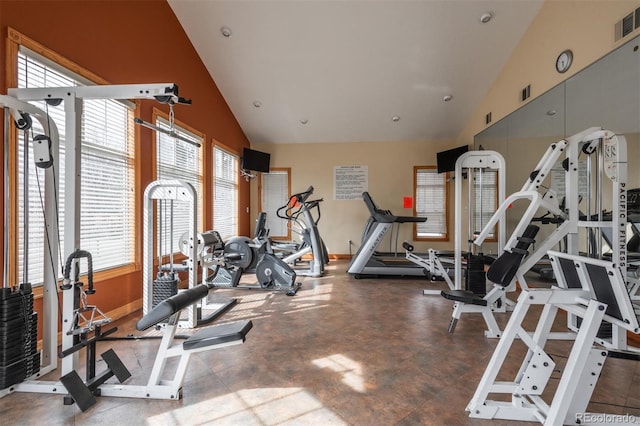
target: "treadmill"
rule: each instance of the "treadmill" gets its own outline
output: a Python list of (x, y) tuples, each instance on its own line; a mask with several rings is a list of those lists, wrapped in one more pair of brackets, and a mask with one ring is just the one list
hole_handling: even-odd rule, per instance
[(401, 216), (395, 216), (388, 210), (379, 209), (374, 202), (368, 192), (363, 192), (362, 197), (371, 215), (364, 229), (362, 244), (351, 261), (347, 272), (356, 278), (384, 276), (426, 276), (425, 269), (407, 260), (404, 256), (397, 253), (382, 253), (375, 251), (388, 231), (394, 224), (411, 223), (419, 223), (427, 221), (427, 217)]

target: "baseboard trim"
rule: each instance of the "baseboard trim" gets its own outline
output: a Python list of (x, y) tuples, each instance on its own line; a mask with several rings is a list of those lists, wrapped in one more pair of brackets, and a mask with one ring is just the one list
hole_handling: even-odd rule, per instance
[(352, 257), (352, 255), (346, 254), (329, 254), (329, 259), (332, 260), (350, 260)]

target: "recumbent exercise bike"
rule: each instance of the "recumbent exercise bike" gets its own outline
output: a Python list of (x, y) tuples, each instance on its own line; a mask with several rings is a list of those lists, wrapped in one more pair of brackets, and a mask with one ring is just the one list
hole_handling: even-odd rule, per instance
[[(225, 243), (217, 231), (213, 230), (198, 234), (198, 259), (204, 269), (213, 271), (202, 278), (208, 286), (215, 288), (238, 288), (259, 289), (285, 292), (289, 296), (295, 295), (301, 286), (296, 280), (297, 276), (295, 272), (289, 265), (274, 254), (267, 239), (259, 236), (253, 239), (246, 237), (233, 237)], [(258, 282), (252, 284), (240, 283), (241, 278), (244, 273), (254, 273)]]

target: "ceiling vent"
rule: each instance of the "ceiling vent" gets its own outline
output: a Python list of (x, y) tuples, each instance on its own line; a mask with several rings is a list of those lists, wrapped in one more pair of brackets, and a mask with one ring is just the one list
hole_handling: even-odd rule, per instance
[(625, 37), (640, 27), (640, 7), (627, 15), (615, 24), (615, 40), (616, 42)]

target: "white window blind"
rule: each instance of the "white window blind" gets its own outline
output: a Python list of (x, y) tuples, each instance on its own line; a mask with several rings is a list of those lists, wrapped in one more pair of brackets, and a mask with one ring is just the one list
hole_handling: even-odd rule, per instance
[(239, 174), (238, 169), (239, 159), (237, 155), (230, 153), (215, 145), (213, 157), (214, 164), (213, 199), (213, 228), (218, 231), (223, 239), (227, 239), (238, 234), (238, 178)]
[[(188, 182), (195, 188), (197, 195), (197, 221), (196, 228), (199, 232), (203, 223), (203, 181), (201, 148), (160, 132), (156, 132), (156, 150), (157, 180), (180, 180)], [(158, 244), (159, 254), (165, 255), (169, 254), (172, 247), (174, 253), (179, 251), (178, 239), (185, 233), (189, 231), (189, 218), (191, 214), (188, 201), (176, 201), (163, 200), (162, 209), (158, 208), (157, 214), (158, 222), (158, 231), (162, 230), (162, 235), (158, 235), (160, 244)], [(194, 142), (203, 143), (203, 139), (199, 136), (174, 123), (173, 130), (177, 134)], [(157, 116), (155, 126), (169, 130), (170, 125), (167, 119)]]
[[(134, 200), (133, 111), (121, 102), (110, 100), (88, 100), (83, 103), (83, 112), (81, 126), (81, 211), (74, 214), (80, 214), (80, 248), (92, 253), (94, 271), (109, 269), (134, 262)], [(29, 190), (29, 265), (28, 278), (35, 286), (42, 283), (44, 262), (50, 262), (49, 251), (43, 244), (45, 231), (40, 192), (44, 190), (44, 170), (36, 169), (33, 163), (33, 152), (31, 143), (29, 149), (29, 176), (26, 180)], [(18, 88), (81, 86), (88, 81), (26, 49), (21, 49), (18, 55)], [(64, 215), (75, 212), (66, 212), (64, 204), (65, 120), (63, 103), (56, 107), (40, 102), (32, 103), (45, 110), (56, 124), (60, 133), (60, 153), (53, 166), (58, 168), (60, 179), (60, 190), (56, 197), (59, 207), (60, 242), (64, 242)], [(19, 276), (23, 273), (24, 246), (22, 235), (24, 224), (22, 189), (25, 183), (23, 162), (24, 150), (24, 138), (21, 132), (19, 138), (18, 178)], [(33, 134), (39, 134), (43, 131), (34, 119)], [(57, 224), (50, 224), (50, 229), (55, 229)], [(86, 263), (82, 263), (82, 270), (86, 270)]]
[[(497, 170), (482, 169), (482, 172), (477, 171), (474, 175), (474, 191), (475, 195), (474, 208), (474, 227), (473, 231), (476, 235), (480, 233), (491, 218), (497, 207), (497, 202), (496, 198), (497, 190)], [(494, 238), (494, 234), (490, 233), (488, 238)]]
[(442, 238), (447, 234), (446, 221), (446, 173), (438, 174), (436, 169), (424, 168), (416, 168), (416, 173), (415, 180), (416, 184), (415, 193), (415, 203), (416, 215), (428, 218), (426, 222), (416, 224), (417, 238)]
[(290, 196), (289, 179), (289, 172), (286, 170), (280, 170), (267, 173), (263, 173), (261, 177), (262, 181), (261, 202), (262, 210), (267, 213), (266, 227), (269, 231), (269, 236), (277, 238), (286, 238), (290, 236), (288, 228), (289, 224), (287, 220), (277, 217), (276, 213), (278, 209), (286, 204)]

